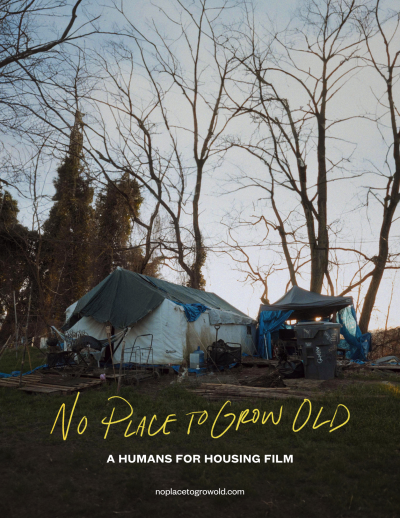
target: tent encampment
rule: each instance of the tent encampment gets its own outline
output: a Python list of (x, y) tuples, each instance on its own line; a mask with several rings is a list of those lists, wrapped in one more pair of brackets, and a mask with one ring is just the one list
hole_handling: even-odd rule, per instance
[[(114, 333), (130, 328), (125, 338), (125, 351), (124, 361), (136, 361), (138, 352), (152, 347), (151, 354), (144, 353), (146, 362), (161, 365), (170, 364), (175, 365), (180, 363), (199, 347), (204, 351), (216, 339), (216, 325), (220, 326), (218, 337), (231, 344), (242, 345), (242, 353), (253, 354), (256, 350), (255, 345), (255, 321), (213, 293), (182, 286), (123, 269), (119, 267), (66, 311), (67, 321), (63, 329), (70, 335), (84, 333), (100, 340), (106, 339), (106, 327), (108, 323), (113, 327)], [(121, 346), (114, 353), (114, 362), (120, 362)]]

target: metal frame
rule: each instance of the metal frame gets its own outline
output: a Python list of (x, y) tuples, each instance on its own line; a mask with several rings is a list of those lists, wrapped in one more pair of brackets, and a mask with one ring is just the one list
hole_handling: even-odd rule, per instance
[[(145, 370), (151, 367), (153, 371), (155, 370), (154, 366), (153, 343), (153, 334), (149, 333), (147, 334), (137, 335), (132, 346), (126, 349), (124, 355), (127, 359), (129, 353), (129, 361), (124, 361), (124, 363), (133, 364), (134, 368), (129, 370), (136, 372)], [(136, 343), (139, 338), (148, 337), (146, 336), (151, 336), (150, 347), (136, 347)], [(142, 360), (147, 353), (147, 356), (144, 363)], [(124, 375), (126, 372), (126, 367), (123, 367)]]

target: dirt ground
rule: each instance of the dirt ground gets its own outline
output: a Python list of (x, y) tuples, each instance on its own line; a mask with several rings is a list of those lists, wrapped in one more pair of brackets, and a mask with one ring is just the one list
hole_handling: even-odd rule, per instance
[[(311, 392), (315, 390), (326, 392), (335, 392), (343, 390), (352, 385), (361, 386), (372, 384), (400, 384), (400, 373), (395, 372), (375, 373), (358, 369), (359, 377), (354, 379), (354, 370), (343, 371), (342, 377), (329, 380), (315, 380), (302, 378), (294, 379), (283, 379), (284, 385), (290, 389), (297, 390), (310, 390)], [(273, 371), (273, 368), (252, 366), (235, 368), (218, 373), (214, 373), (198, 376), (191, 374), (186, 379), (182, 380), (182, 386), (188, 388), (201, 383), (217, 383), (238, 385), (247, 379), (262, 375)], [(142, 383), (136, 388), (139, 392), (150, 395), (155, 398), (169, 385), (178, 383), (178, 375), (174, 374), (164, 375), (159, 379), (154, 379)]]

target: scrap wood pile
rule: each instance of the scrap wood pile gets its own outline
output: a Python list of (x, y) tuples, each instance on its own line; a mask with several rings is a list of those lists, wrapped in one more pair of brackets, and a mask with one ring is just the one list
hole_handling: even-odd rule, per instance
[[(302, 399), (310, 397), (310, 391), (295, 391), (287, 387), (273, 388), (257, 387), (226, 384), (220, 384), (202, 383), (199, 388), (191, 390), (192, 392), (212, 400), (225, 400), (238, 401), (251, 398), (262, 398), (285, 399), (291, 398)], [(322, 395), (319, 393), (313, 393), (313, 396)]]
[(22, 381), (22, 386), (20, 386), (20, 380), (16, 377), (11, 377), (3, 379), (0, 379), (0, 386), (2, 387), (11, 388), (33, 393), (60, 394), (67, 395), (75, 392), (98, 387), (102, 384), (102, 380), (92, 379), (87, 379), (79, 377), (71, 378), (73, 377), (65, 378), (51, 374), (44, 376), (34, 373), (23, 376)]
[(251, 376), (245, 379), (240, 379), (238, 384), (204, 383), (191, 391), (208, 399), (213, 400), (222, 400), (239, 401), (247, 399), (261, 398), (286, 399), (290, 398), (301, 399), (320, 396), (324, 393), (313, 391), (307, 386), (307, 390), (295, 390), (285, 385), (281, 372), (276, 367), (272, 372), (269, 368), (265, 373), (255, 376)]
[(241, 400), (258, 398), (287, 399), (291, 398), (300, 399), (308, 398), (312, 395), (313, 397), (323, 395), (322, 393), (318, 392), (310, 393), (310, 391), (293, 390), (287, 387), (271, 388), (246, 386), (227, 384), (203, 383), (198, 388), (190, 390), (191, 391), (208, 399), (213, 400), (220, 400), (241, 401)]

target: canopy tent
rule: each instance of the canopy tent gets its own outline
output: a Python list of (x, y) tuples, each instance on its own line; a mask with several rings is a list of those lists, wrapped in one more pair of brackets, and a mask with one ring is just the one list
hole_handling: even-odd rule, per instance
[[(336, 312), (337, 314), (336, 318), (342, 324), (341, 333), (344, 334), (346, 339), (351, 345), (347, 344), (346, 348), (351, 349), (349, 353), (349, 358), (354, 358), (358, 355), (364, 356), (368, 353), (369, 344), (367, 335), (361, 335), (359, 328), (356, 334), (356, 323), (352, 297), (338, 297), (322, 295), (294, 286), (290, 291), (272, 305), (261, 305), (259, 316), (259, 328), (258, 351), (263, 358), (270, 358), (272, 353), (271, 342), (271, 333), (284, 326), (284, 320), (310, 320), (318, 317), (325, 318)], [(349, 314), (354, 319), (355, 325), (350, 319)]]
[[(68, 329), (67, 333), (74, 336), (84, 333), (97, 339), (101, 340), (106, 338), (106, 326), (109, 322), (114, 328), (113, 333), (129, 328), (124, 340), (126, 344), (125, 360), (137, 363), (138, 351), (148, 350), (150, 344), (153, 350), (149, 356), (146, 352), (145, 363), (177, 365), (199, 346), (204, 351), (216, 338), (215, 324), (221, 325), (217, 337), (231, 343), (240, 344), (244, 353), (254, 354), (256, 337), (255, 321), (213, 293), (193, 289), (118, 268), (82, 298), (76, 304), (69, 307), (66, 312), (70, 316), (63, 329)], [(114, 361), (120, 361), (121, 346), (114, 353)]]
[(352, 297), (339, 297), (323, 295), (305, 290), (295, 285), (290, 291), (272, 305), (260, 305), (260, 313), (266, 311), (292, 311), (290, 318), (294, 320), (308, 319), (312, 319), (317, 317), (324, 318), (354, 303)]

